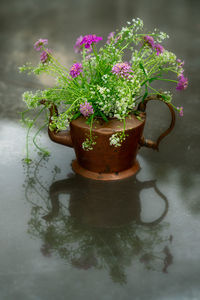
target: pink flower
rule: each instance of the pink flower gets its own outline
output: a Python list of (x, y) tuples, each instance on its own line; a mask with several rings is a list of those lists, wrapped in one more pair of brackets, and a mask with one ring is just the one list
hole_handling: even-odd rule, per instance
[(110, 32), (107, 38), (107, 42), (105, 43), (109, 44), (110, 44), (110, 43), (114, 37), (115, 33), (116, 32)]
[(183, 107), (181, 106), (182, 107), (177, 107), (177, 109), (179, 110), (179, 114), (182, 118), (183, 114), (184, 116), (183, 111)]
[(95, 35), (86, 35), (86, 37), (85, 35), (80, 43), (80, 45), (85, 45), (83, 46), (87, 49), (90, 49), (92, 44), (96, 44), (97, 43), (103, 39), (102, 37), (99, 37)]
[(182, 90), (187, 88), (188, 84), (188, 79), (183, 76), (185, 75), (182, 74), (179, 76), (179, 80), (177, 85), (176, 90)]
[(34, 45), (34, 47), (36, 51), (40, 51), (43, 46), (48, 44), (48, 39), (40, 39), (37, 41), (36, 42)]
[(81, 48), (82, 48), (80, 44), (83, 38), (82, 34), (80, 37), (78, 37), (74, 46), (74, 49), (75, 53), (80, 53), (81, 52)]
[(49, 49), (45, 49), (47, 50), (42, 51), (40, 55), (40, 61), (43, 63), (47, 62), (50, 58), (49, 55), (50, 54), (53, 52)]
[(184, 61), (182, 61), (179, 59), (176, 60), (179, 66), (179, 67), (183, 67), (184, 65)]
[(85, 117), (89, 116), (89, 115), (94, 113), (92, 105), (86, 101), (84, 102), (86, 103), (80, 104), (80, 110), (81, 114)]
[(77, 78), (75, 77), (79, 76), (82, 71), (82, 64), (80, 63), (76, 63), (74, 64), (73, 64), (70, 70), (70, 74), (72, 78)]
[(154, 44), (153, 49), (156, 50), (157, 54), (156, 52), (157, 56), (158, 56), (164, 52), (164, 49), (162, 45), (158, 44)]
[(151, 47), (153, 48), (154, 46), (154, 41), (153, 37), (147, 35), (147, 36), (144, 37), (145, 42)]
[(118, 63), (114, 65), (112, 69), (112, 73), (117, 75), (118, 77), (120, 76), (124, 78), (128, 78), (131, 77), (130, 73), (132, 72), (131, 67), (127, 62), (123, 62), (125, 63)]

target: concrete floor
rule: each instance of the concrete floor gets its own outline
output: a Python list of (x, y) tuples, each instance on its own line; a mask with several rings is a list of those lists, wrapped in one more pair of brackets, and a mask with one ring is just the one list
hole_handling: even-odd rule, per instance
[[(199, 81), (200, 59), (200, 23), (199, 19), (200, 1), (191, 0), (155, 0), (151, 1), (143, 0), (73, 0), (34, 0), (1, 0), (0, 15), (0, 158), (0, 300), (50, 300), (59, 299), (80, 300), (85, 299), (112, 300), (200, 300), (200, 161), (199, 157), (200, 139), (199, 112), (200, 108), (200, 90)], [(74, 156), (73, 150), (54, 144), (48, 140), (46, 130), (42, 134), (40, 140), (51, 152), (50, 159), (45, 159), (32, 150), (33, 163), (28, 167), (21, 161), (24, 156), (26, 130), (19, 123), (19, 112), (25, 108), (20, 95), (26, 90), (44, 88), (52, 83), (45, 77), (37, 79), (18, 73), (17, 67), (28, 61), (37, 62), (38, 58), (31, 45), (39, 38), (48, 38), (57, 55), (69, 67), (74, 58), (73, 45), (78, 35), (82, 34), (95, 33), (106, 37), (108, 33), (134, 17), (142, 17), (148, 29), (156, 27), (168, 33), (171, 38), (165, 46), (176, 53), (178, 57), (185, 59), (185, 69), (190, 82), (188, 89), (181, 93), (175, 92), (174, 103), (178, 106), (184, 106), (185, 115), (182, 119), (178, 117), (174, 131), (162, 142), (159, 153), (146, 149), (141, 149), (138, 158), (142, 169), (137, 175), (117, 183), (95, 182), (85, 179), (73, 174), (70, 164)], [(151, 104), (148, 110), (148, 119), (145, 135), (153, 138), (169, 123), (169, 117), (162, 105)]]

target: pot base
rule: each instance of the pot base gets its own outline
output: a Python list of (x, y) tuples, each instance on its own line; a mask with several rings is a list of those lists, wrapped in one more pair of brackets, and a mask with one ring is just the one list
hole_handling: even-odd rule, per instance
[(126, 170), (120, 172), (108, 173), (101, 173), (90, 171), (84, 168), (78, 164), (77, 160), (73, 160), (72, 164), (72, 168), (74, 172), (84, 177), (89, 178), (95, 180), (110, 181), (114, 180), (118, 180), (126, 178), (131, 176), (137, 173), (140, 168), (138, 161), (136, 161), (134, 165), (130, 168)]

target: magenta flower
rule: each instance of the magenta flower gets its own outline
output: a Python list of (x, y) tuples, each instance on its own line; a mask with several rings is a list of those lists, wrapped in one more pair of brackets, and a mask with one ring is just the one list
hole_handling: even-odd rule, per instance
[(42, 51), (40, 55), (40, 60), (43, 64), (44, 63), (48, 62), (50, 58), (49, 54), (50, 54), (53, 52), (49, 49), (45, 49), (47, 50)]
[(70, 70), (70, 74), (72, 78), (77, 78), (75, 77), (79, 76), (82, 71), (82, 64), (80, 63), (76, 63), (74, 64), (73, 64)]
[(127, 62), (123, 62), (125, 63), (118, 63), (114, 65), (112, 69), (112, 73), (117, 75), (119, 78), (119, 76), (127, 79), (128, 78), (133, 77), (129, 74), (132, 72), (131, 67)]
[(145, 43), (146, 43), (151, 47), (153, 48), (154, 46), (154, 41), (153, 37), (147, 35), (147, 36), (144, 37)]
[(187, 88), (188, 84), (188, 79), (183, 76), (185, 75), (181, 74), (179, 77), (179, 80), (177, 85), (176, 90), (183, 90)]
[(164, 49), (162, 45), (158, 44), (154, 44), (153, 49), (157, 51), (156, 52), (157, 56), (158, 56), (164, 52)]
[(86, 35), (86, 37), (85, 35), (80, 43), (80, 45), (85, 45), (83, 46), (87, 49), (90, 49), (92, 44), (96, 44), (97, 43), (103, 39), (102, 37), (99, 37), (95, 35)]
[(110, 43), (114, 37), (115, 33), (116, 32), (111, 32), (108, 34), (107, 41), (106, 43), (109, 44), (110, 44)]
[(85, 117), (89, 116), (89, 115), (94, 113), (92, 105), (86, 101), (84, 102), (86, 103), (80, 104), (80, 110), (81, 114)]
[(40, 51), (43, 46), (48, 44), (48, 39), (40, 39), (37, 41), (36, 42), (34, 45), (34, 47), (36, 51)]
[(181, 106), (182, 107), (177, 107), (177, 109), (179, 110), (179, 114), (182, 118), (183, 114), (184, 116), (183, 111), (183, 107)]
[(82, 34), (80, 37), (78, 37), (74, 46), (74, 49), (75, 53), (80, 53), (81, 52), (81, 48), (82, 48), (80, 44), (83, 38)]
[[(80, 53), (82, 51), (83, 45), (81, 43), (83, 39), (83, 38), (82, 34), (80, 37), (78, 37), (74, 46), (74, 49), (75, 53)], [(88, 53), (92, 51), (92, 48), (87, 48), (86, 54), (87, 53)]]

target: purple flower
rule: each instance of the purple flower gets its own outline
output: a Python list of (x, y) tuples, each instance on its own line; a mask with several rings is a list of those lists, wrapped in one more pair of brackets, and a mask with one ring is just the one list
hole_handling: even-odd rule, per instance
[(153, 37), (147, 35), (147, 36), (144, 37), (145, 43), (146, 43), (151, 47), (153, 48), (154, 46), (154, 41)]
[(110, 44), (110, 43), (114, 37), (115, 33), (116, 32), (110, 32), (107, 38), (107, 42), (105, 43), (109, 44)]
[(42, 51), (40, 55), (40, 61), (43, 63), (49, 62), (48, 61), (50, 58), (49, 54), (50, 54), (53, 52), (49, 49), (45, 49), (47, 50)]
[(177, 107), (177, 109), (179, 110), (179, 114), (182, 118), (183, 114), (184, 116), (183, 111), (183, 107), (181, 106), (182, 107)]
[(86, 37), (85, 35), (80, 43), (80, 47), (81, 45), (85, 45), (83, 46), (87, 49), (90, 49), (92, 44), (96, 44), (97, 43), (103, 39), (102, 37), (99, 37), (95, 35), (86, 35)]
[(40, 51), (42, 47), (43, 46), (48, 44), (48, 39), (40, 39), (37, 41), (36, 42), (34, 45), (34, 47), (36, 51)]
[(132, 72), (131, 67), (127, 62), (123, 62), (125, 63), (118, 63), (114, 65), (112, 69), (112, 73), (117, 75), (118, 77), (120, 76), (127, 79), (127, 78), (131, 77), (130, 72)]
[(182, 61), (179, 59), (177, 59), (177, 62), (179, 67), (183, 67), (184, 65), (184, 61)]
[(75, 77), (79, 76), (82, 71), (82, 64), (80, 63), (76, 63), (74, 64), (73, 64), (70, 70), (70, 74), (72, 78), (77, 78)]
[(183, 76), (185, 75), (182, 74), (179, 76), (179, 80), (177, 85), (176, 90), (182, 90), (187, 88), (188, 84), (188, 79)]
[(80, 110), (81, 114), (85, 117), (89, 116), (89, 115), (94, 113), (92, 105), (86, 101), (84, 102), (86, 103), (80, 104)]
[(154, 44), (153, 49), (156, 50), (157, 54), (156, 52), (157, 56), (158, 56), (164, 52), (164, 49), (162, 45), (158, 44)]

